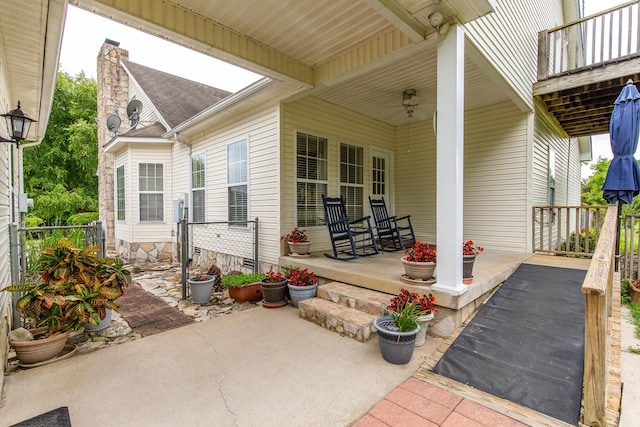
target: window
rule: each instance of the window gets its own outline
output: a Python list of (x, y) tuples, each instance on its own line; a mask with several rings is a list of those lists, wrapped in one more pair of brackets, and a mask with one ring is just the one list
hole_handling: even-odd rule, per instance
[(228, 191), (228, 220), (231, 222), (245, 222), (248, 218), (248, 185), (248, 141), (245, 139), (228, 145), (227, 150)]
[(296, 192), (297, 226), (302, 227), (325, 225), (322, 195), (326, 195), (327, 187), (328, 139), (299, 132), (296, 135), (296, 159), (297, 171)]
[(362, 218), (363, 214), (363, 148), (341, 143), (340, 146), (340, 189), (341, 195), (344, 199), (348, 216), (352, 219)]
[(125, 184), (124, 169), (124, 165), (117, 167), (116, 172), (116, 200), (117, 220), (121, 221), (125, 221)]
[(140, 221), (164, 221), (163, 210), (163, 164), (149, 163), (141, 163), (139, 166), (139, 173)]
[(193, 155), (191, 161), (191, 176), (192, 198), (192, 218), (193, 222), (205, 222), (205, 157), (204, 153)]

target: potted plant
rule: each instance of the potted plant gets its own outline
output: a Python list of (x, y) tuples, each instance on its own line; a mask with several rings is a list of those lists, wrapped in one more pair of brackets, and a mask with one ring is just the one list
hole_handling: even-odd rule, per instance
[(275, 272), (271, 270), (266, 273), (266, 277), (260, 282), (263, 296), (263, 306), (270, 308), (274, 308), (281, 307), (287, 304), (286, 294), (287, 296), (287, 280), (285, 277), (283, 272), (279, 271)]
[(265, 274), (261, 273), (238, 273), (236, 274), (230, 274), (222, 276), (222, 286), (227, 288), (229, 292), (229, 296), (238, 302), (256, 301), (262, 299), (262, 292), (260, 282), (265, 278)]
[(402, 260), (406, 275), (409, 279), (426, 281), (432, 279), (435, 269), (437, 261), (436, 248), (431, 246), (427, 243), (421, 243), (420, 241), (416, 241), (412, 248), (405, 250)]
[(302, 269), (298, 267), (287, 269), (285, 277), (288, 279), (287, 284), (291, 301), (294, 307), (298, 308), (299, 301), (315, 297), (316, 295), (318, 283), (318, 278), (315, 273), (311, 272), (306, 268)]
[(412, 293), (405, 289), (401, 289), (399, 294), (391, 299), (391, 303), (385, 308), (392, 312), (399, 312), (405, 305), (412, 303), (416, 303), (414, 306), (419, 313), (418, 318), (420, 329), (416, 337), (415, 346), (421, 346), (425, 343), (428, 326), (430, 322), (438, 311), (438, 309), (434, 307), (435, 297), (431, 294), (426, 294), (420, 295), (415, 292)]
[(473, 240), (468, 240), (463, 243), (463, 283), (468, 284), (472, 283), (473, 277), (472, 272), (476, 256), (484, 250), (484, 248), (480, 246), (474, 244)]
[[(390, 304), (386, 307), (390, 315), (381, 317), (375, 319), (373, 325), (377, 332), (378, 336), (379, 345), (383, 358), (387, 361), (394, 364), (407, 364), (411, 359), (415, 345), (416, 337), (420, 329), (419, 321), (419, 317), (427, 314), (421, 309), (421, 305), (416, 295), (415, 298), (404, 289), (401, 289), (397, 298), (392, 299)], [(432, 307), (430, 311), (434, 311)]]
[(306, 229), (300, 229), (296, 226), (291, 232), (281, 236), (281, 240), (283, 240), (288, 244), (290, 253), (292, 255), (308, 255), (310, 254), (309, 250), (312, 243), (308, 241), (308, 237), (306, 234)]
[(206, 274), (196, 273), (195, 276), (189, 277), (186, 282), (189, 284), (191, 297), (192, 302), (200, 304), (208, 303), (211, 299), (215, 280), (215, 276)]
[(67, 338), (72, 330), (81, 330), (86, 324), (96, 326), (107, 317), (107, 310), (117, 310), (118, 306), (117, 301), (124, 293), (130, 281), (130, 273), (124, 269), (121, 261), (111, 258), (103, 258), (96, 255), (100, 248), (94, 247), (76, 249), (68, 240), (60, 240), (57, 245), (48, 247), (43, 250), (37, 265), (37, 273), (41, 276), (33, 282), (5, 287), (3, 291), (20, 292), (24, 293), (16, 302), (16, 308), (35, 324), (38, 328), (30, 331), (32, 335), (25, 338), (33, 341), (9, 340), (22, 364), (35, 364), (54, 358), (63, 351)]

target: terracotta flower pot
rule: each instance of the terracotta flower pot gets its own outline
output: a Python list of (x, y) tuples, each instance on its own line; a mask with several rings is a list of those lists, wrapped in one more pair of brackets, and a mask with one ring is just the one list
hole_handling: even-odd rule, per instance
[(263, 296), (260, 282), (234, 287), (228, 287), (229, 296), (235, 300), (240, 303), (244, 302), (260, 300)]

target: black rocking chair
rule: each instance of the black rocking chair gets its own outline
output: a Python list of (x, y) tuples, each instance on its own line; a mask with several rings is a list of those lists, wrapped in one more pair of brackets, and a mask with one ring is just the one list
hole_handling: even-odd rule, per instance
[(326, 217), (326, 221), (329, 232), (333, 250), (333, 255), (325, 253), (327, 257), (343, 261), (355, 259), (361, 256), (365, 256), (374, 255), (379, 253), (370, 221), (370, 215), (356, 220), (350, 220), (347, 214), (343, 197), (333, 198), (328, 198), (322, 195), (323, 204)]
[(369, 197), (370, 204), (376, 227), (379, 245), (381, 250), (386, 251), (401, 251), (414, 245), (416, 240), (409, 215), (399, 217), (393, 216), (389, 216), (384, 198), (378, 199), (373, 199)]

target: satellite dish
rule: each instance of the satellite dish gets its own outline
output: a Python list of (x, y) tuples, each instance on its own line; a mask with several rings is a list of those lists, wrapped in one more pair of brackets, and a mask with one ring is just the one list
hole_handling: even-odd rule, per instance
[(112, 132), (117, 133), (121, 123), (121, 119), (118, 115), (112, 114), (107, 119), (106, 124), (109, 131)]
[(142, 105), (141, 101), (135, 99), (130, 101), (127, 107), (127, 114), (130, 121), (130, 129), (135, 129), (138, 123), (139, 123), (140, 115), (142, 109)]
[(142, 102), (138, 100), (134, 99), (127, 104), (127, 115), (129, 119), (132, 119), (132, 116), (137, 113), (138, 117), (142, 110)]

